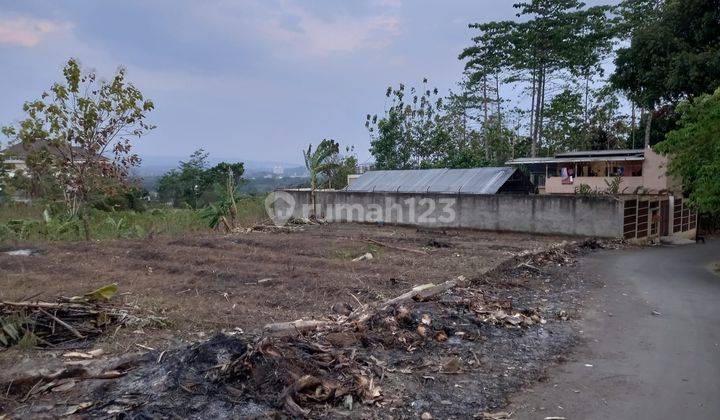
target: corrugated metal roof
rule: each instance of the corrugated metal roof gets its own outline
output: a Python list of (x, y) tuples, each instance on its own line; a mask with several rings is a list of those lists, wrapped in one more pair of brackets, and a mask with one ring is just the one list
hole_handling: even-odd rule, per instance
[(506, 164), (511, 165), (549, 163), (565, 163), (584, 162), (615, 161), (635, 161), (644, 160), (645, 149), (620, 149), (618, 150), (608, 150), (580, 151), (559, 153), (552, 157), (531, 157), (519, 158), (508, 161)]
[(644, 161), (644, 156), (608, 156), (604, 157), (600, 156), (601, 157), (577, 157), (555, 158), (519, 158), (505, 162), (506, 164), (511, 165), (533, 164), (544, 163), (572, 163), (595, 162), (605, 162), (628, 161)]
[(355, 180), (346, 190), (352, 192), (380, 192), (439, 193), (495, 194), (513, 174), (517, 170), (510, 167), (487, 167), (483, 168), (457, 169), (398, 170), (368, 171)]
[(578, 151), (559, 153), (554, 156), (559, 158), (563, 157), (579, 157), (608, 156), (612, 156), (635, 155), (644, 156), (645, 149), (616, 149), (614, 150), (600, 150), (582, 151)]

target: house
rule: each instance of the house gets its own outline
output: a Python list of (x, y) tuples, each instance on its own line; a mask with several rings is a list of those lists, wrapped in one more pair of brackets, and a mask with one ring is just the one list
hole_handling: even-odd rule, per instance
[(619, 190), (620, 194), (682, 194), (681, 183), (666, 174), (667, 158), (656, 153), (651, 148), (646, 149), (579, 151), (556, 154), (554, 157), (518, 158), (505, 163), (515, 167), (523, 167), (527, 169), (533, 182), (538, 188), (539, 194), (574, 194), (584, 185), (591, 191), (606, 191), (610, 183), (619, 176), (621, 181)]
[(59, 155), (64, 152), (67, 153), (75, 153), (75, 162), (81, 162), (84, 160), (79, 157), (84, 153), (83, 149), (76, 147), (62, 149), (51, 145), (44, 141), (39, 141), (30, 146), (21, 143), (17, 143), (6, 148), (7, 149), (0, 150), (0, 154), (3, 158), (3, 163), (10, 177), (13, 177), (19, 170), (22, 174), (27, 172), (27, 159), (29, 155), (41, 151), (45, 151), (53, 155)]
[(697, 212), (687, 204), (683, 196), (682, 185), (679, 180), (667, 174), (668, 158), (658, 154), (650, 148), (644, 149), (583, 151), (556, 154), (554, 157), (532, 158), (523, 158), (511, 160), (507, 164), (526, 169), (530, 177), (537, 186), (539, 195), (574, 195), (582, 191), (603, 193), (608, 191), (613, 183), (619, 181), (619, 188), (615, 194), (623, 207), (622, 238), (629, 240), (646, 240), (650, 238), (673, 236), (694, 238), (697, 226)]
[(27, 168), (26, 161), (27, 153), (20, 143), (0, 151), (0, 157), (2, 157), (2, 163), (9, 176), (14, 176), (17, 171), (26, 172)]

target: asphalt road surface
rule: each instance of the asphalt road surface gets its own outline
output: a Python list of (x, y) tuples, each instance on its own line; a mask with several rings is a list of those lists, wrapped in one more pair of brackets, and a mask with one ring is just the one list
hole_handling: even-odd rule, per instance
[(541, 419), (556, 417), (571, 419), (720, 419), (720, 277), (713, 272), (710, 265), (720, 261), (720, 239), (703, 244), (618, 251), (602, 251), (581, 259), (578, 275), (597, 276), (606, 285), (586, 298), (586, 309), (579, 326), (585, 340), (569, 358), (568, 362), (552, 368), (546, 381), (512, 398), (510, 410), (517, 419)]

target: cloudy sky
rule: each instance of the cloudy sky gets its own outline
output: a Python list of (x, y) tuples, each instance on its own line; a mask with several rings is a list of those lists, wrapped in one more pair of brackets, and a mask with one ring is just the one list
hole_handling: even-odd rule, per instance
[(128, 69), (128, 78), (157, 104), (151, 120), (159, 127), (138, 143), (138, 151), (145, 156), (185, 156), (201, 146), (214, 157), (271, 161), (301, 162), (301, 147), (327, 137), (338, 139), (342, 145), (354, 145), (361, 162), (368, 158), (369, 137), (363, 123), (366, 113), (382, 113), (385, 104), (384, 89), (391, 83), (417, 84), (424, 76), (443, 91), (455, 86), (463, 67), (456, 57), (472, 36), (467, 22), (512, 18), (512, 1), (498, 0), (266, 0), (68, 1), (0, 0), (0, 52), (3, 73), (0, 79), (0, 124), (4, 125), (20, 119), (22, 102), (36, 98), (60, 77), (62, 64), (71, 56), (108, 78), (120, 64)]

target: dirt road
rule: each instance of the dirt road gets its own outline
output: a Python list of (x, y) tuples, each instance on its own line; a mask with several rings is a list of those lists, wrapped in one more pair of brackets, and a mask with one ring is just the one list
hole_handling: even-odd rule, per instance
[(598, 276), (606, 285), (586, 300), (587, 308), (580, 326), (586, 341), (566, 363), (550, 371), (547, 381), (513, 398), (510, 409), (518, 419), (542, 419), (555, 416), (570, 419), (649, 419), (720, 418), (720, 330), (720, 276), (712, 273), (711, 264), (720, 261), (720, 240), (706, 244), (595, 253), (582, 261), (577, 275)]

